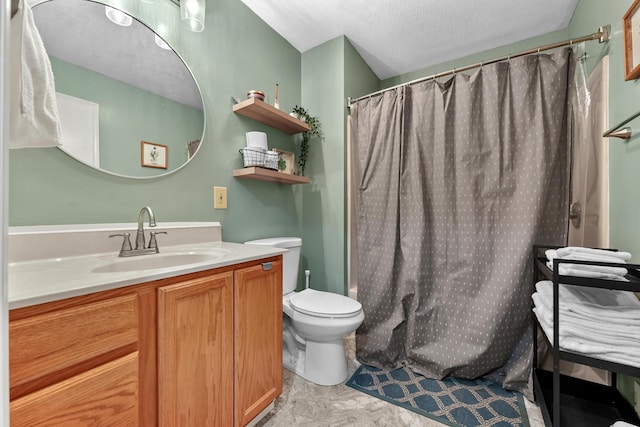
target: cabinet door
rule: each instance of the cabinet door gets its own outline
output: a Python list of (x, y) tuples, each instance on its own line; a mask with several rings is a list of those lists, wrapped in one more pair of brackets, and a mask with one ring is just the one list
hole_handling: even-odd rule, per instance
[(75, 376), (12, 401), (10, 405), (11, 427), (50, 426), (138, 426), (138, 351)]
[(229, 272), (192, 280), (159, 288), (158, 293), (158, 372), (159, 413), (158, 420), (160, 426), (232, 426), (233, 392), (233, 361), (232, 357), (233, 311), (232, 293), (233, 275)]
[(235, 309), (234, 313), (235, 325), (234, 352), (235, 356), (235, 389), (236, 393), (235, 408), (235, 425), (244, 426), (272, 402), (282, 392), (282, 261), (277, 261), (237, 270), (235, 274), (234, 295)]

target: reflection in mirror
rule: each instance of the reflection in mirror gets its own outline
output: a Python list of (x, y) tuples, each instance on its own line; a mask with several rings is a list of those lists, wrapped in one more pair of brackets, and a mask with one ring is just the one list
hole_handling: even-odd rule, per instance
[[(73, 157), (94, 168), (116, 175), (135, 178), (148, 178), (173, 172), (186, 164), (198, 150), (204, 129), (204, 119), (202, 98), (193, 76), (182, 60), (160, 37), (139, 21), (118, 10), (111, 10), (100, 3), (87, 0), (48, 0), (33, 7), (34, 19), (52, 63), (62, 127), (63, 149)], [(166, 168), (144, 166), (142, 140), (166, 147)]]

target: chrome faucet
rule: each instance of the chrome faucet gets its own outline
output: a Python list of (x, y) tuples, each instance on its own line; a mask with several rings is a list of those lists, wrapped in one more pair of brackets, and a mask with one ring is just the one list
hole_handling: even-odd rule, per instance
[(130, 233), (113, 234), (108, 237), (122, 236), (124, 238), (121, 250), (119, 254), (120, 257), (127, 257), (141, 255), (158, 253), (159, 249), (157, 243), (156, 235), (161, 234), (168, 234), (164, 231), (158, 232), (151, 232), (150, 237), (149, 246), (145, 248), (145, 239), (143, 221), (144, 223), (145, 211), (149, 218), (149, 227), (155, 227), (156, 225), (155, 216), (151, 208), (146, 206), (141, 209), (138, 218), (138, 226), (136, 234), (136, 242), (135, 247), (133, 250), (130, 240)]
[(149, 227), (155, 227), (156, 225), (155, 216), (151, 208), (145, 205), (139, 212), (137, 229), (136, 238), (135, 250), (145, 249), (145, 238), (143, 224), (145, 213), (145, 211), (148, 215), (149, 219)]

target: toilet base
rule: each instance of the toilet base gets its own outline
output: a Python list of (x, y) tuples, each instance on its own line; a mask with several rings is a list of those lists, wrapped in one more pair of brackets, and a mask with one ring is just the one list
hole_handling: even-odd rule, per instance
[(315, 342), (307, 340), (304, 349), (296, 348), (292, 351), (290, 347), (283, 351), (283, 366), (288, 370), (295, 373), (305, 379), (319, 385), (328, 386), (336, 385), (344, 382), (348, 378), (347, 363), (343, 340), (341, 339), (324, 342)]
[(347, 361), (342, 336), (340, 339), (326, 342), (315, 342), (307, 340), (306, 350), (305, 371), (305, 378), (317, 384), (329, 386), (339, 384), (345, 381), (348, 375), (347, 370)]

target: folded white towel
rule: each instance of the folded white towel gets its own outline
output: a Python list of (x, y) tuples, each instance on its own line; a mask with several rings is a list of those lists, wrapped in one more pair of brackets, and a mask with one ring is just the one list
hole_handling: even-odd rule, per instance
[[(559, 274), (564, 275), (571, 275), (580, 277), (597, 278), (610, 280), (627, 281), (629, 280), (623, 277), (628, 274), (628, 270), (623, 267), (619, 267), (599, 265), (587, 265), (579, 264), (561, 263), (559, 266)], [(564, 251), (567, 247), (556, 250), (551, 249), (544, 252), (548, 260), (547, 267), (553, 270), (553, 261), (556, 257), (565, 260), (574, 260), (598, 262), (605, 262), (623, 264), (627, 262), (623, 259), (609, 256), (601, 253), (615, 253), (610, 251), (594, 250), (597, 253), (583, 252), (578, 251), (570, 252)], [(589, 248), (580, 248), (584, 250)]]
[[(558, 273), (562, 275), (592, 278), (621, 281), (630, 281), (624, 277), (628, 272), (625, 268), (602, 266), (597, 266), (562, 263), (558, 268)], [(552, 261), (547, 261), (547, 267), (553, 271), (553, 265)]]
[(545, 255), (548, 261), (553, 261), (553, 259), (558, 257), (557, 252), (555, 249), (549, 249), (545, 251)]
[(628, 252), (618, 251), (612, 251), (582, 247), (573, 247), (569, 247), (561, 248), (557, 249), (558, 256), (563, 258), (567, 255), (572, 254), (583, 254), (597, 256), (601, 256), (617, 258), (625, 261), (629, 261), (633, 256)]
[[(560, 347), (562, 350), (580, 353), (592, 357), (617, 363), (621, 363), (631, 366), (640, 367), (640, 357), (636, 351), (632, 350), (627, 350), (624, 346), (616, 347), (595, 343), (591, 343), (570, 337), (564, 337), (560, 339)], [(534, 312), (538, 318), (540, 326), (551, 344), (553, 345), (553, 327), (538, 316), (537, 309), (534, 309)]]
[[(630, 324), (640, 324), (640, 300), (631, 292), (558, 284), (560, 309), (569, 311), (594, 318), (601, 319), (605, 322), (626, 322)], [(546, 301), (545, 305), (552, 308), (553, 282), (545, 280), (537, 282), (535, 286), (538, 294)]]
[(35, 25), (31, 9), (26, 1), (20, 0), (18, 6), (18, 12), (11, 21), (11, 27), (10, 38), (11, 42), (10, 95), (10, 133), (9, 148), (44, 147), (57, 146), (61, 145), (61, 133), (55, 94), (54, 79), (50, 62), (39, 34)]
[(621, 258), (609, 255), (615, 253), (610, 251), (601, 251), (603, 254), (594, 254), (586, 252), (570, 252), (562, 251), (562, 248), (557, 250), (549, 250), (545, 251), (546, 258), (551, 261), (556, 258), (561, 258), (567, 260), (576, 260), (598, 262), (618, 263), (625, 264), (625, 260)]
[[(616, 323), (596, 318), (592, 318), (584, 316), (564, 310), (559, 310), (560, 324), (560, 332), (561, 336), (571, 336), (582, 339), (591, 340), (604, 344), (623, 345), (635, 348), (640, 354), (640, 323), (633, 324), (625, 323)], [(536, 291), (532, 296), (539, 317), (549, 324), (553, 324), (553, 311), (551, 307), (545, 303)]]

